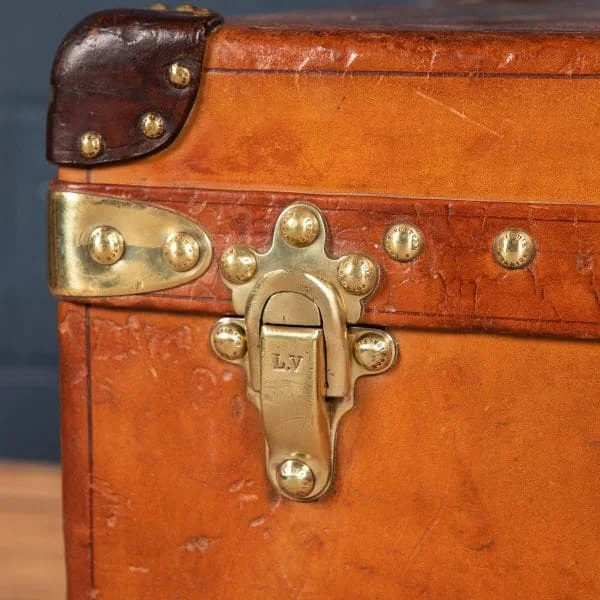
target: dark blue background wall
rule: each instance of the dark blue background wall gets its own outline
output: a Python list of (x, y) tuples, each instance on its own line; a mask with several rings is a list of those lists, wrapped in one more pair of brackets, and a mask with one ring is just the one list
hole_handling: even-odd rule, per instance
[[(55, 303), (48, 294), (46, 283), (46, 234), (45, 230), (46, 190), (55, 169), (44, 160), (45, 128), (49, 73), (54, 54), (63, 36), (81, 18), (97, 10), (119, 6), (141, 8), (149, 6), (153, 0), (27, 0), (23, 2), (2, 2), (2, 34), (0, 40), (0, 171), (1, 192), (0, 245), (3, 251), (0, 261), (0, 457), (57, 460), (59, 456), (58, 430), (59, 426), (57, 360), (55, 324)], [(271, 0), (215, 0), (210, 7), (226, 16), (255, 12), (267, 12), (324, 6), (318, 0), (278, 2)], [(349, 4), (347, 0), (326, 0), (327, 7)]]

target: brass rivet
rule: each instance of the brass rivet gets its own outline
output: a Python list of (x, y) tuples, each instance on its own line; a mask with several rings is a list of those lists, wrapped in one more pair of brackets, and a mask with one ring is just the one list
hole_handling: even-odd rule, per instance
[(404, 263), (413, 261), (420, 256), (424, 249), (425, 245), (424, 237), (420, 229), (409, 223), (402, 222), (392, 225), (387, 231), (384, 238), (384, 248), (388, 255), (395, 261)]
[(189, 4), (184, 4), (177, 7), (176, 10), (180, 12), (192, 13), (196, 16), (210, 16), (214, 15), (213, 11), (207, 8), (199, 8), (193, 5)]
[(163, 257), (166, 263), (174, 270), (180, 272), (185, 272), (190, 270), (196, 266), (199, 260), (201, 252), (198, 240), (190, 234), (182, 232), (178, 232), (169, 236), (163, 248)]
[(189, 86), (191, 79), (191, 73), (190, 69), (178, 62), (170, 64), (168, 71), (168, 78), (171, 84), (175, 87), (179, 89), (183, 89)]
[(104, 265), (112, 265), (118, 262), (122, 257), (125, 251), (125, 241), (119, 231), (112, 227), (108, 226), (101, 226), (94, 229), (90, 235), (88, 246), (88, 250), (91, 257), (95, 262)]
[(307, 497), (313, 490), (315, 481), (314, 474), (308, 465), (301, 461), (296, 459), (289, 459), (281, 464), (277, 472), (277, 482), (281, 490), (287, 495), (295, 499), (302, 499)]
[(285, 210), (281, 219), (280, 231), (283, 239), (292, 246), (300, 248), (306, 247), (313, 243), (318, 236), (320, 229), (319, 221), (315, 213), (310, 208), (303, 206), (292, 206)]
[(207, 8), (196, 8), (195, 12), (196, 16), (202, 16), (207, 17), (214, 16), (215, 14), (211, 9)]
[(101, 134), (94, 132), (85, 132), (80, 139), (80, 149), (81, 155), (85, 158), (92, 159), (97, 157), (104, 151), (104, 141)]
[(156, 2), (151, 5), (150, 8), (152, 10), (164, 11), (168, 9), (167, 5), (161, 2)]
[(247, 351), (247, 341), (245, 331), (238, 325), (231, 323), (229, 324), (218, 324), (212, 334), (212, 344), (215, 351), (222, 359), (230, 361), (239, 360), (245, 356)]
[(161, 137), (164, 133), (166, 129), (165, 119), (160, 114), (153, 112), (149, 112), (142, 118), (141, 127), (143, 134), (150, 139), (155, 139)]
[(526, 232), (517, 228), (512, 228), (504, 231), (499, 234), (494, 241), (492, 247), (492, 253), (494, 260), (504, 268), (514, 270), (525, 268), (532, 262), (535, 257), (536, 249), (533, 238)]
[(377, 269), (374, 263), (368, 257), (361, 255), (352, 255), (341, 258), (337, 273), (339, 281), (343, 288), (352, 294), (357, 295), (366, 295), (373, 291), (377, 283)]
[(250, 248), (243, 246), (238, 246), (227, 249), (223, 254), (220, 261), (220, 269), (223, 276), (228, 282), (238, 285), (246, 283), (254, 277), (257, 267), (257, 262), (256, 257)]
[(392, 341), (389, 337), (382, 333), (374, 332), (368, 332), (359, 337), (354, 343), (353, 348), (354, 357), (359, 364), (369, 371), (376, 372), (384, 370), (389, 367), (393, 360), (394, 356), (393, 348), (389, 347)]

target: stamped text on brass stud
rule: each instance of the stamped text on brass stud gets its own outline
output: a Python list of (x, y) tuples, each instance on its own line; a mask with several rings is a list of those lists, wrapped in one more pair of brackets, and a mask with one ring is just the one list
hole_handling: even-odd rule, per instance
[(164, 133), (166, 129), (165, 119), (157, 113), (153, 112), (149, 112), (142, 118), (141, 127), (143, 134), (150, 139), (155, 139), (161, 137)]
[(123, 256), (125, 249), (125, 241), (119, 231), (112, 227), (106, 226), (100, 226), (93, 230), (90, 236), (88, 244), (88, 250), (91, 257), (95, 262), (104, 265), (112, 265), (118, 262)]
[(296, 459), (290, 459), (282, 463), (277, 472), (277, 481), (281, 489), (289, 496), (295, 499), (301, 499), (306, 497), (310, 494), (314, 487), (314, 474), (308, 465), (301, 461)]
[(256, 272), (257, 266), (256, 256), (251, 249), (245, 246), (238, 246), (227, 249), (223, 254), (220, 261), (220, 268), (222, 276), (230, 283), (239, 285), (247, 282), (253, 278)]
[(201, 253), (200, 245), (195, 237), (185, 232), (180, 232), (170, 235), (163, 248), (163, 257), (166, 263), (174, 270), (180, 272), (185, 272), (195, 267), (199, 260)]
[(403, 263), (412, 261), (419, 257), (423, 251), (425, 246), (425, 241), (422, 233), (419, 228), (409, 223), (402, 222), (392, 225), (387, 231), (384, 238), (384, 247), (386, 252), (394, 261)]
[(387, 334), (376, 332), (368, 332), (358, 337), (355, 341), (353, 347), (353, 351), (355, 359), (362, 367), (372, 372), (376, 372), (384, 370), (388, 368), (394, 360), (395, 354), (393, 346), (393, 339)]
[(492, 247), (492, 254), (494, 259), (498, 264), (507, 269), (514, 270), (525, 268), (534, 260), (536, 251), (534, 240), (527, 232), (516, 228), (512, 228), (504, 231), (499, 234), (494, 241)]
[(368, 294), (374, 290), (378, 281), (377, 267), (369, 258), (363, 255), (356, 254), (345, 257), (340, 261), (337, 272), (339, 281), (343, 288), (352, 294), (357, 295), (364, 295)]
[(318, 220), (314, 212), (308, 207), (300, 205), (290, 207), (283, 213), (280, 228), (281, 236), (289, 245), (300, 248), (306, 247), (313, 243), (317, 237), (320, 229)]

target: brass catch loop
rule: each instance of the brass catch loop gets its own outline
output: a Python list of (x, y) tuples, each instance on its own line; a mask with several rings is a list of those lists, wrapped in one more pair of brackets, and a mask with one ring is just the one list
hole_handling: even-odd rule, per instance
[(299, 501), (316, 500), (330, 488), (333, 479), (336, 430), (341, 418), (354, 405), (354, 382), (361, 376), (382, 373), (391, 367), (397, 359), (397, 349), (393, 337), (385, 331), (349, 326), (359, 321), (362, 314), (362, 302), (376, 289), (379, 279), (378, 268), (370, 258), (359, 253), (334, 259), (326, 253), (327, 227), (323, 213), (308, 203), (297, 203), (284, 210), (276, 224), (271, 249), (263, 254), (244, 246), (227, 249), (221, 259), (221, 273), (226, 284), (232, 291), (234, 308), (240, 317), (222, 319), (214, 326), (211, 338), (213, 350), (223, 359), (243, 367), (247, 375), (249, 398), (262, 414), (265, 437), (267, 474), (272, 484), (287, 498)]

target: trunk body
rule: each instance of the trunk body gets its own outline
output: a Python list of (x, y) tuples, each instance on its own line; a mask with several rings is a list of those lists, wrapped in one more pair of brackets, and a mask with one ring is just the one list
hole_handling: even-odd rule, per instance
[[(65, 510), (69, 598), (102, 600), (162, 598), (434, 598), (439, 599), (600, 598), (600, 478), (600, 208), (599, 129), (600, 30), (595, 9), (561, 20), (569, 7), (510, 5), (521, 14), (508, 23), (502, 7), (441, 6), (428, 9), (371, 10), (219, 22), (218, 17), (159, 11), (93, 18), (72, 32), (61, 48), (53, 78), (55, 96), (49, 119), (49, 156), (61, 167), (51, 192), (133, 201), (181, 215), (205, 230), (214, 256), (200, 277), (159, 291), (113, 295), (59, 292)], [(283, 209), (297, 201), (316, 206), (326, 218), (329, 256), (364, 253), (379, 264), (379, 286), (365, 303), (359, 325), (386, 328), (396, 339), (400, 358), (388, 372), (356, 382), (353, 407), (341, 422), (335, 444), (335, 472), (330, 490), (316, 502), (298, 503), (282, 497), (266, 477), (264, 422), (248, 397), (245, 371), (218, 358), (211, 347), (211, 330), (219, 318), (240, 313), (218, 271), (219, 258), (228, 247), (244, 245), (266, 253)], [(166, 97), (144, 91), (144, 78), (117, 52), (111, 60), (130, 77), (112, 96), (108, 79), (96, 109), (85, 109), (87, 47), (102, 48), (103, 31), (124, 40), (148, 70), (155, 65)], [(529, 233), (535, 244), (535, 258), (521, 269), (507, 269), (492, 258), (495, 237), (511, 228)], [(385, 231), (398, 222), (416, 226), (424, 236), (423, 253), (412, 262), (395, 262), (385, 250)], [(155, 111), (167, 121), (165, 134), (137, 139), (142, 121), (122, 122)], [(188, 64), (193, 83), (182, 92), (164, 78), (175, 60)], [(101, 155), (81, 159), (79, 137), (89, 131), (103, 135)], [(53, 237), (53, 272), (63, 258)], [(164, 46), (149, 51), (149, 37)]]

